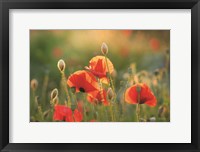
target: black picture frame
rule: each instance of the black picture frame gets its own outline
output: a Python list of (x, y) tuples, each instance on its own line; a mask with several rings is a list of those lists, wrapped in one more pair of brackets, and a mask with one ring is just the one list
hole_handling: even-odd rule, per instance
[[(0, 0), (0, 34), (1, 38), (0, 49), (0, 85), (1, 83), (0, 92), (0, 147), (1, 151), (42, 151), (87, 151), (91, 150), (96, 151), (122, 151), (127, 150), (144, 152), (145, 151), (153, 151), (157, 150), (162, 151), (180, 151), (191, 152), (200, 151), (200, 95), (199, 91), (200, 83), (200, 4), (199, 0), (94, 0), (96, 1), (88, 0), (19, 0)], [(191, 111), (192, 121), (191, 125), (192, 129), (191, 132), (191, 136), (192, 142), (187, 144), (183, 143), (149, 143), (131, 144), (125, 143), (121, 144), (109, 143), (87, 143), (83, 144), (77, 143), (68, 143), (64, 144), (58, 143), (51, 144), (45, 143), (33, 143), (35, 144), (27, 143), (9, 143), (9, 10), (12, 9), (191, 9), (191, 55), (192, 53), (191, 60), (192, 69), (191, 74), (192, 78), (191, 82), (192, 104)]]

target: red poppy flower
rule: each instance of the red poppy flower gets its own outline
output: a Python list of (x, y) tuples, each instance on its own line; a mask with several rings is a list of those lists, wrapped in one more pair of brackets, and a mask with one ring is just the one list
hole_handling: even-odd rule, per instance
[(92, 92), (96, 90), (98, 90), (98, 83), (96, 79), (92, 73), (82, 70), (78, 71), (74, 73), (68, 78), (67, 83), (69, 86), (69, 87), (73, 88), (73, 86), (76, 90), (76, 92), (85, 92), (87, 93)]
[(63, 55), (63, 51), (59, 48), (54, 48), (52, 54), (53, 52), (53, 57), (58, 58), (59, 58)]
[(72, 114), (72, 110), (69, 108), (63, 105), (55, 105), (54, 108), (55, 112), (54, 110), (53, 120), (64, 121), (66, 118), (66, 116), (68, 120), (73, 119)]
[[(146, 104), (150, 106), (156, 106), (157, 101), (156, 98), (150, 89), (146, 84), (139, 83), (139, 84), (134, 85), (129, 88), (125, 91), (125, 101), (130, 104), (137, 104), (138, 102), (139, 101), (139, 104)], [(141, 96), (138, 96), (139, 95)], [(139, 97), (139, 100), (138, 99)]]
[(64, 105), (55, 105), (54, 107), (54, 111), (53, 120), (60, 121), (75, 122), (73, 121), (78, 122), (82, 121), (83, 118), (82, 113), (77, 110), (79, 109), (75, 109), (74, 114), (72, 111), (69, 107), (67, 107)]
[(82, 113), (77, 110), (79, 109), (75, 109), (74, 113), (73, 117), (74, 115), (74, 121), (77, 122), (81, 122), (83, 118), (83, 117)]
[(120, 55), (122, 55), (124, 57), (128, 57), (130, 54), (130, 49), (127, 47), (123, 47), (120, 49), (120, 53), (119, 51)]
[(155, 38), (151, 38), (150, 40), (150, 44), (151, 48), (155, 51), (158, 51), (160, 48), (160, 41), (159, 40)]
[(97, 104), (98, 103), (102, 103), (106, 106), (110, 104), (109, 103), (107, 100), (107, 95), (105, 90), (101, 90), (103, 91), (96, 91), (90, 94), (88, 94), (87, 99), (89, 102)]
[(125, 35), (123, 36), (130, 37), (133, 31), (134, 30), (122, 30), (122, 33)]
[(114, 67), (111, 61), (107, 58), (107, 59), (108, 69), (107, 67), (106, 62), (106, 60), (104, 56), (95, 56), (97, 57), (93, 57), (89, 62), (89, 67), (86, 67), (86, 69), (87, 69), (95, 75), (96, 77), (101, 78), (106, 78), (106, 72), (107, 74), (108, 70), (109, 67), (109, 69), (110, 74), (114, 71)]

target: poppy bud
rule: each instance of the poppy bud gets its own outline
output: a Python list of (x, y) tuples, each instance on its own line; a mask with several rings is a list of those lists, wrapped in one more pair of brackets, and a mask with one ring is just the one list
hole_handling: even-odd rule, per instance
[(131, 67), (128, 68), (128, 72), (131, 76), (133, 72)]
[(152, 83), (153, 83), (154, 87), (157, 87), (158, 86), (158, 82), (157, 79), (154, 79)]
[(130, 77), (129, 73), (124, 73), (123, 75), (123, 79), (126, 80), (128, 80)]
[(107, 92), (108, 98), (108, 99), (112, 99), (114, 97), (114, 93), (112, 89), (113, 88), (108, 88)]
[(111, 74), (111, 75), (114, 79), (117, 75), (117, 71), (115, 69)]
[(52, 101), (53, 100), (57, 98), (58, 94), (58, 89), (56, 87), (53, 91), (52, 89), (51, 96)]
[(158, 117), (161, 117), (165, 115), (167, 111), (167, 109), (165, 105), (163, 105), (159, 107), (158, 112)]
[(126, 83), (124, 81), (120, 81), (120, 86), (122, 86)]
[(156, 121), (156, 117), (150, 117), (149, 120), (151, 122), (155, 122)]
[(157, 76), (158, 76), (160, 72), (159, 73), (159, 69), (157, 69), (154, 71), (154, 75)]
[(102, 54), (106, 55), (108, 52), (108, 48), (107, 44), (103, 42), (101, 48), (101, 50)]
[(134, 81), (135, 83), (139, 83), (139, 79), (137, 75), (134, 76)]
[(65, 64), (64, 60), (60, 59), (57, 64), (57, 66), (60, 71), (60, 72), (64, 72), (65, 68)]
[(36, 79), (32, 79), (31, 82), (31, 86), (32, 90), (36, 90), (38, 86), (38, 81)]
[(70, 88), (72, 93), (75, 93), (76, 91), (76, 87), (72, 87)]
[(49, 116), (50, 110), (46, 110), (48, 111), (43, 112), (43, 117), (46, 118)]
[(140, 122), (145, 122), (147, 121), (143, 118), (140, 118)]

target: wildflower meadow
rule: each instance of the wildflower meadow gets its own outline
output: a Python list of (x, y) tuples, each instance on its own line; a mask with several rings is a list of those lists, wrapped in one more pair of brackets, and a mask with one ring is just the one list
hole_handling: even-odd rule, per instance
[(31, 30), (30, 35), (30, 122), (66, 122), (89, 122), (93, 123), (98, 122), (170, 122), (170, 30)]

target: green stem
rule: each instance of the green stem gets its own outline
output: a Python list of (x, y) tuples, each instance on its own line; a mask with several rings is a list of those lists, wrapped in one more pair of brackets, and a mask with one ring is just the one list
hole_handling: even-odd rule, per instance
[[(106, 66), (108, 70), (108, 74), (110, 86), (112, 88), (114, 95), (113, 99), (112, 99), (114, 103), (116, 100), (116, 94), (114, 85), (111, 75), (110, 70), (108, 65), (107, 56), (105, 55), (104, 54), (105, 58)], [(111, 113), (111, 118), (113, 122), (115, 118), (114, 117), (113, 108), (113, 104), (111, 101), (110, 109)]]
[(138, 94), (138, 101), (137, 105), (136, 110), (137, 121), (140, 122), (140, 94)]
[(42, 89), (42, 105), (44, 106), (46, 103), (46, 93), (49, 79), (49, 77), (47, 73), (44, 78), (44, 81)]
[(113, 82), (110, 71), (108, 64), (107, 57), (105, 54), (105, 58), (106, 66), (108, 70), (108, 74), (110, 86), (112, 88), (114, 93), (115, 93), (115, 90)]
[(65, 91), (66, 91), (67, 99), (68, 101), (67, 100), (68, 107), (71, 107), (71, 101), (69, 93), (68, 86), (66, 84), (66, 80), (64, 72), (61, 72), (62, 80), (62, 86), (63, 86)]
[[(101, 97), (104, 101), (103, 97), (103, 93), (102, 84), (99, 78), (98, 79), (99, 86), (100, 88)], [(111, 120), (114, 121), (114, 115), (112, 105), (113, 107), (112, 102), (110, 106)]]

